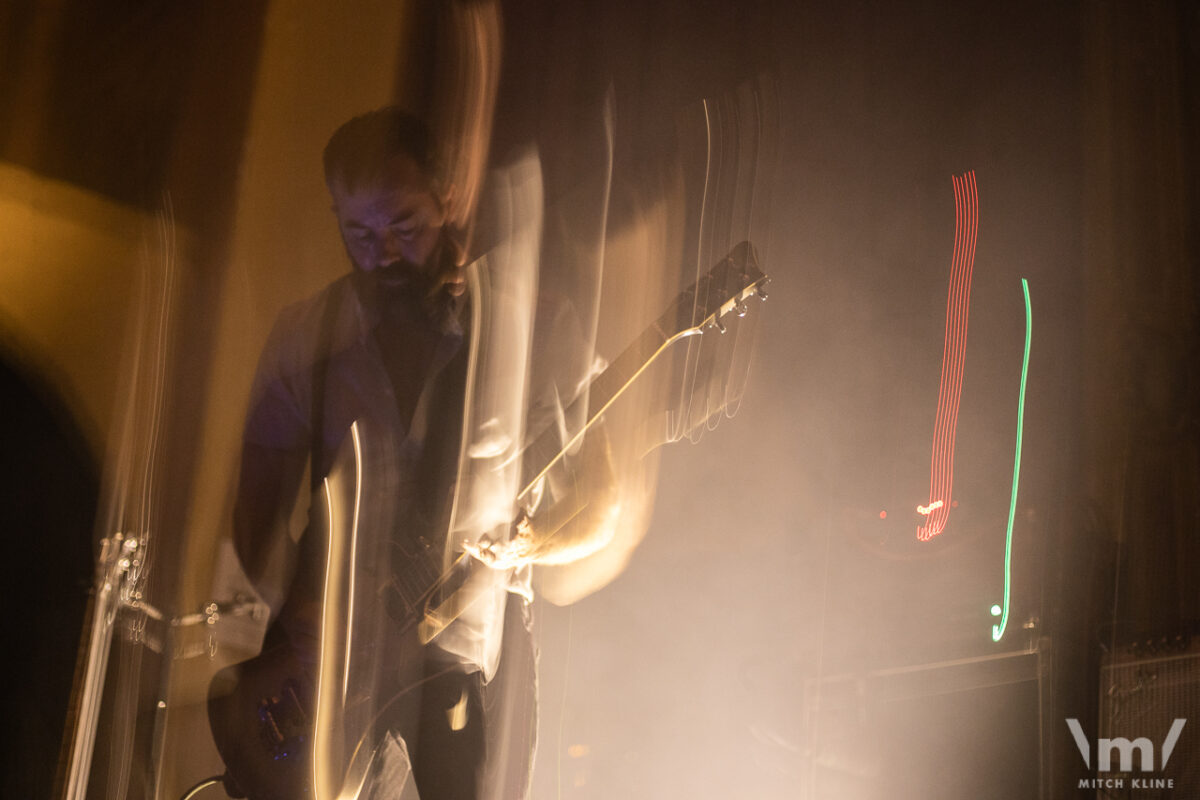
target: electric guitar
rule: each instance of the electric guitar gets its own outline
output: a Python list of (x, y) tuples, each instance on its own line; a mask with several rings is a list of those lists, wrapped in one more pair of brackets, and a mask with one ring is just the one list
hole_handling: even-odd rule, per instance
[[(218, 672), (210, 685), (208, 710), (212, 734), (227, 770), (223, 782), (230, 797), (258, 800), (294, 800), (313, 796), (313, 749), (320, 732), (315, 719), (320, 713), (314, 669), (286, 644), (266, 648), (259, 656)], [(745, 316), (747, 299), (766, 299), (764, 288), (769, 279), (759, 270), (753, 247), (744, 241), (671, 303), (667, 310), (592, 381), (586, 400), (589, 410), (588, 422), (566, 443), (554, 427), (535, 435), (523, 452), (522, 497), (560, 461), (640, 375), (677, 341), (711, 331), (725, 332), (729, 315)], [(445, 570), (441, 544), (422, 542), (409, 552), (388, 586), (385, 600), (396, 638), (412, 637), (414, 646), (425, 645), (449, 625), (472, 601), (472, 572), (488, 568), (464, 552)]]

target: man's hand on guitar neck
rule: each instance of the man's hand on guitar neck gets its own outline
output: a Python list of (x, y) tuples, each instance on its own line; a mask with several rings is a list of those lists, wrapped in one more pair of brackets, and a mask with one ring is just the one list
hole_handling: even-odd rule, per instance
[(463, 542), (464, 551), (487, 566), (497, 570), (503, 570), (520, 567), (535, 561), (534, 534), (532, 524), (527, 516), (523, 515), (515, 527), (515, 534), (508, 542), (495, 541), (485, 534), (477, 542)]
[(596, 553), (612, 540), (620, 510), (619, 493), (608, 439), (601, 427), (592, 430), (585, 439), (581, 451), (572, 458), (573, 466), (563, 465), (562, 475), (547, 475), (554, 499), (548, 508), (536, 508), (532, 517), (524, 513), (514, 525), (512, 535), (505, 541), (495, 541), (485, 535), (477, 541), (462, 544), (465, 552), (492, 568), (502, 570), (529, 564), (564, 564), (576, 561)]

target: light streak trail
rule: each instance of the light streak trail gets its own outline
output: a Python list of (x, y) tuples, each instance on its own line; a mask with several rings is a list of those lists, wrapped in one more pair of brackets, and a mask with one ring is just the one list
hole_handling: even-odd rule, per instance
[(313, 794), (318, 800), (327, 800), (333, 797), (333, 778), (331, 766), (325, 757), (333, 748), (334, 740), (331, 704), (325, 696), (329, 669), (333, 648), (330, 642), (331, 632), (337, 625), (332, 599), (335, 591), (333, 562), (338, 554), (334, 552), (337, 545), (334, 502), (329, 478), (325, 477), (322, 483), (327, 515), (326, 523), (328, 527), (328, 553), (322, 599), (322, 611), (313, 731), (312, 754), (311, 762)]
[(945, 341), (932, 448), (930, 490), (928, 502), (923, 506), (930, 510), (926, 523), (917, 529), (917, 539), (926, 541), (941, 533), (946, 526), (951, 506), (955, 438), (965, 359), (970, 293), (978, 226), (978, 200), (974, 171), (969, 171), (960, 177), (952, 176), (955, 198), (956, 221), (954, 249), (946, 309)]
[[(354, 800), (363, 786), (355, 785), (354, 762), (342, 770), (343, 711), (347, 694), (353, 624), (358, 523), (361, 506), (363, 467), (361, 435), (356, 421), (350, 428), (354, 458), (354, 498), (352, 511), (345, 507), (346, 467), (339, 458), (321, 484), (325, 503), (327, 534), (327, 552), (323, 584), (312, 743), (312, 796), (318, 800)], [(343, 679), (338, 683), (339, 652)], [(341, 698), (337, 697), (336, 687), (340, 684)], [(349, 529), (343, 530), (348, 517)]]
[(937, 500), (926, 506), (918, 505), (916, 511), (922, 515), (927, 516), (935, 510), (943, 507), (945, 503), (941, 500)]
[(353, 636), (355, 612), (354, 603), (356, 594), (357, 552), (357, 534), (359, 523), (361, 503), (363, 471), (361, 440), (356, 420), (350, 427), (354, 451), (355, 465), (355, 490), (353, 512), (351, 527), (351, 545), (349, 569), (348, 568), (349, 581), (346, 641), (342, 693), (342, 699), (344, 703), (348, 695), (348, 685), (350, 670), (351, 653), (353, 646)]
[(1016, 439), (1010, 507), (1007, 524), (1005, 549), (1003, 602), (998, 615), (996, 605), (992, 610), (993, 616), (1000, 616), (1000, 622), (992, 626), (992, 641), (999, 641), (1003, 635), (1008, 622), (1010, 602), (1012, 535), (1017, 501), (1023, 437), (1023, 418), (1031, 340), (1032, 315), (1028, 281), (1023, 278), (1022, 283), (1025, 306), (1025, 340), (1019, 392)]

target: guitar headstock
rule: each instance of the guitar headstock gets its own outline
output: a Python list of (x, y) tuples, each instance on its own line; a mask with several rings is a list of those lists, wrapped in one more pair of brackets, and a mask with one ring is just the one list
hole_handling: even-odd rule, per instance
[(736, 246), (691, 288), (694, 304), (689, 334), (714, 329), (722, 333), (727, 329), (723, 319), (731, 313), (743, 318), (749, 311), (747, 301), (755, 297), (765, 301), (767, 296), (766, 288), (771, 279), (759, 269), (756, 253), (750, 242), (744, 241)]

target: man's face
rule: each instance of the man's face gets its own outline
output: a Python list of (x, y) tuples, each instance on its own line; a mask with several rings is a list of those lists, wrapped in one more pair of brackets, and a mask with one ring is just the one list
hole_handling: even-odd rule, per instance
[(435, 195), (428, 179), (410, 156), (397, 156), (387, 163), (375, 180), (361, 186), (348, 186), (335, 177), (330, 189), (334, 203), (333, 207), (347, 251), (355, 267), (373, 276), (384, 286), (390, 288), (417, 286), (431, 293), (443, 287), (452, 295), (461, 294), (465, 286), (461, 270), (441, 253), (442, 233), (446, 218), (443, 203)]

